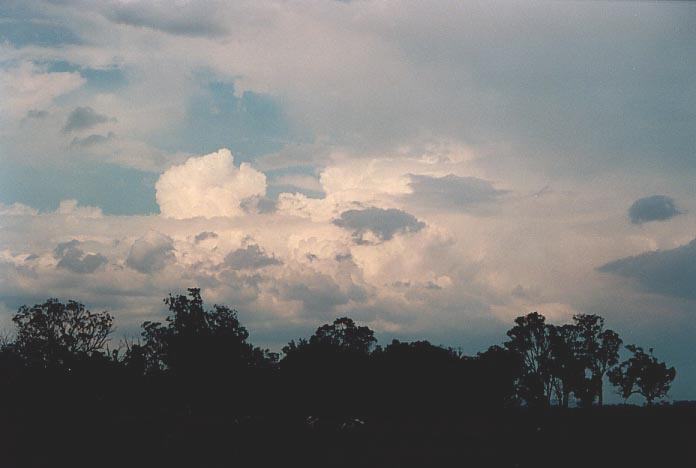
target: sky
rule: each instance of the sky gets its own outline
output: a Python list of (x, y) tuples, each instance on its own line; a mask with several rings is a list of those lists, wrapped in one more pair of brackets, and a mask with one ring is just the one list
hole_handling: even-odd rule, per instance
[(164, 296), (200, 286), (205, 301), (235, 307), (255, 343), (276, 349), (339, 316), (349, 316), (375, 330), (382, 344), (398, 339), (425, 339), (473, 354), (503, 340), (515, 317), (537, 310), (553, 323), (566, 323), (577, 313), (599, 314), (627, 343), (642, 345), (678, 369), (672, 399), (696, 399), (696, 6), (687, 2), (332, 1), (0, 0), (0, 326), (10, 329), (12, 315), (20, 305), (40, 303), (49, 297), (80, 300), (93, 310), (109, 310), (116, 318), (117, 336), (137, 336), (142, 321), (164, 319)]

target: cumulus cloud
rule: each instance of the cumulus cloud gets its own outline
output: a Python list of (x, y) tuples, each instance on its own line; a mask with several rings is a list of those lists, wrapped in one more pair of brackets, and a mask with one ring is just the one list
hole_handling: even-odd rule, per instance
[(462, 177), (452, 174), (441, 177), (435, 177), (423, 175), (410, 174), (410, 186), (413, 192), (405, 197), (408, 201), (424, 205), (435, 209), (452, 210), (462, 210), (477, 204), (494, 201), (506, 192), (495, 188), (490, 181), (474, 177)]
[(267, 255), (257, 244), (252, 244), (242, 248), (238, 249), (229, 253), (225, 258), (224, 264), (236, 270), (247, 269), (256, 269), (272, 265), (279, 265), (283, 263), (273, 256)]
[(264, 197), (266, 189), (266, 176), (247, 163), (242, 163), (239, 167), (235, 167), (233, 156), (227, 148), (204, 156), (189, 158), (184, 164), (173, 166), (162, 174), (156, 184), (156, 199), (163, 216), (180, 219), (199, 217), (210, 218), (220, 216), (232, 217), (244, 214), (243, 203), (252, 197)]
[(144, 236), (136, 240), (131, 247), (126, 260), (126, 265), (131, 268), (142, 273), (149, 274), (161, 270), (169, 264), (175, 261), (175, 250), (172, 238), (166, 235), (157, 232), (151, 231)]
[(34, 215), (38, 214), (38, 210), (23, 204), (19, 203), (14, 203), (10, 205), (6, 205), (0, 202), (0, 215), (8, 215), (21, 216)]
[(90, 107), (77, 107), (69, 114), (63, 129), (65, 133), (88, 129), (111, 120), (107, 115), (100, 114)]
[(74, 239), (70, 241), (58, 244), (54, 250), (54, 257), (58, 259), (57, 268), (62, 268), (76, 273), (83, 274), (92, 273), (108, 261), (106, 257), (97, 253), (86, 253), (79, 247), (81, 243)]
[(425, 227), (425, 223), (420, 221), (412, 215), (401, 210), (392, 208), (386, 209), (372, 207), (364, 209), (343, 211), (340, 216), (340, 218), (333, 221), (335, 225), (352, 231), (353, 235), (357, 242), (362, 243), (369, 243), (371, 239), (368, 234), (372, 234), (379, 241), (387, 241), (393, 238), (397, 233), (407, 233), (419, 231)]
[(647, 197), (641, 198), (635, 201), (629, 209), (628, 216), (633, 224), (641, 224), (652, 221), (663, 221), (668, 220), (682, 213), (677, 207), (675, 201), (670, 197), (662, 195), (654, 195)]
[(694, 300), (696, 299), (696, 238), (689, 243), (674, 249), (648, 252), (639, 255), (616, 260), (599, 267), (599, 271), (617, 275), (634, 280), (639, 288), (646, 292)]

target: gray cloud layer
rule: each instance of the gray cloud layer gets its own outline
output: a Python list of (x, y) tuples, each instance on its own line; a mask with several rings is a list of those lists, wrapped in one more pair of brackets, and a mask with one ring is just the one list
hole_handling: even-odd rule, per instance
[(157, 233), (150, 233), (134, 241), (126, 260), (126, 265), (135, 270), (146, 274), (155, 272), (161, 270), (170, 263), (174, 262), (175, 258), (173, 240), (168, 236)]
[(236, 270), (245, 269), (255, 269), (267, 266), (280, 264), (283, 263), (274, 257), (268, 256), (257, 244), (252, 244), (229, 253), (225, 258), (224, 264)]
[(642, 198), (635, 201), (629, 209), (628, 216), (633, 224), (640, 224), (652, 221), (664, 221), (672, 218), (682, 213), (677, 207), (675, 201), (670, 197), (662, 195), (654, 195), (648, 197)]
[(91, 273), (107, 263), (107, 258), (100, 254), (85, 254), (83, 250), (79, 248), (80, 242), (76, 240), (71, 241), (58, 244), (54, 251), (55, 258), (59, 259), (57, 267), (71, 271), (75, 273), (84, 274)]
[(107, 115), (100, 114), (90, 107), (76, 107), (69, 115), (63, 130), (66, 133), (74, 131), (87, 129), (99, 124), (110, 121), (110, 119)]
[(164, 2), (160, 5), (154, 4), (114, 4), (103, 12), (104, 16), (116, 23), (162, 31), (174, 35), (212, 37), (220, 36), (225, 34), (229, 31), (222, 21), (213, 2), (204, 3), (182, 3), (173, 8)]
[(687, 299), (696, 299), (696, 239), (687, 244), (670, 250), (648, 252), (640, 255), (620, 259), (601, 266), (598, 271), (610, 273), (635, 280), (640, 289), (647, 292)]
[(408, 196), (408, 200), (438, 209), (462, 210), (473, 205), (493, 201), (506, 192), (497, 189), (488, 181), (474, 177), (462, 177), (452, 174), (442, 177), (434, 177), (423, 175), (412, 175), (410, 185), (414, 192)]
[(353, 231), (353, 235), (357, 242), (365, 242), (364, 236), (367, 232), (371, 232), (382, 241), (386, 241), (392, 239), (395, 234), (402, 233), (417, 232), (424, 228), (425, 224), (410, 214), (401, 210), (395, 209), (385, 209), (372, 207), (360, 210), (349, 210), (342, 213), (339, 219), (334, 220), (334, 224), (340, 227)]

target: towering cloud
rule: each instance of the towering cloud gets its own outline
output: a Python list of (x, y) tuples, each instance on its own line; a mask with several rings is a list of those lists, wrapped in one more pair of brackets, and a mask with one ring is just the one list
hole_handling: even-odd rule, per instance
[(236, 168), (231, 152), (226, 148), (204, 156), (190, 158), (182, 165), (173, 166), (162, 174), (156, 184), (156, 199), (163, 216), (180, 219), (203, 217), (209, 218), (219, 216), (232, 217), (244, 214), (243, 205), (248, 198), (265, 196), (266, 186), (266, 176), (245, 162)]

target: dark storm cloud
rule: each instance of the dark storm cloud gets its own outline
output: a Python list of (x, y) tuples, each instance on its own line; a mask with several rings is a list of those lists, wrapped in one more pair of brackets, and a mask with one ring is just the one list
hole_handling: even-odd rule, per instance
[(349, 210), (342, 213), (339, 219), (334, 220), (333, 223), (338, 226), (352, 231), (353, 235), (357, 242), (364, 243), (364, 235), (369, 232), (373, 233), (377, 237), (382, 241), (386, 241), (392, 239), (397, 233), (409, 233), (419, 231), (425, 227), (425, 223), (420, 221), (412, 215), (399, 209), (385, 209), (372, 207), (360, 210)]
[(224, 264), (236, 270), (247, 269), (254, 269), (272, 265), (281, 265), (281, 261), (272, 256), (268, 256), (258, 245), (252, 244), (229, 253), (225, 258)]
[(435, 208), (453, 210), (462, 210), (477, 204), (494, 201), (507, 192), (495, 188), (489, 181), (473, 177), (461, 177), (451, 174), (441, 177), (434, 177), (423, 175), (416, 175), (410, 174), (411, 181), (409, 184), (414, 193), (405, 196), (411, 201)]
[(633, 224), (640, 224), (652, 221), (663, 221), (668, 220), (682, 213), (677, 207), (675, 202), (671, 197), (660, 195), (654, 195), (648, 197), (642, 198), (635, 201), (629, 209), (628, 216)]
[(107, 122), (111, 120), (108, 116), (100, 114), (90, 107), (76, 107), (69, 115), (65, 125), (63, 131), (67, 133), (77, 130), (82, 130), (87, 129), (99, 124)]
[(696, 300), (696, 239), (689, 243), (674, 249), (648, 252), (636, 256), (619, 259), (601, 266), (598, 271), (610, 273), (635, 280), (639, 288), (646, 292), (687, 299)]
[(54, 257), (59, 260), (57, 267), (69, 270), (75, 273), (85, 274), (94, 272), (100, 267), (107, 263), (107, 258), (100, 254), (85, 254), (83, 250), (79, 248), (80, 242), (76, 240), (71, 241), (58, 244), (54, 250)]

